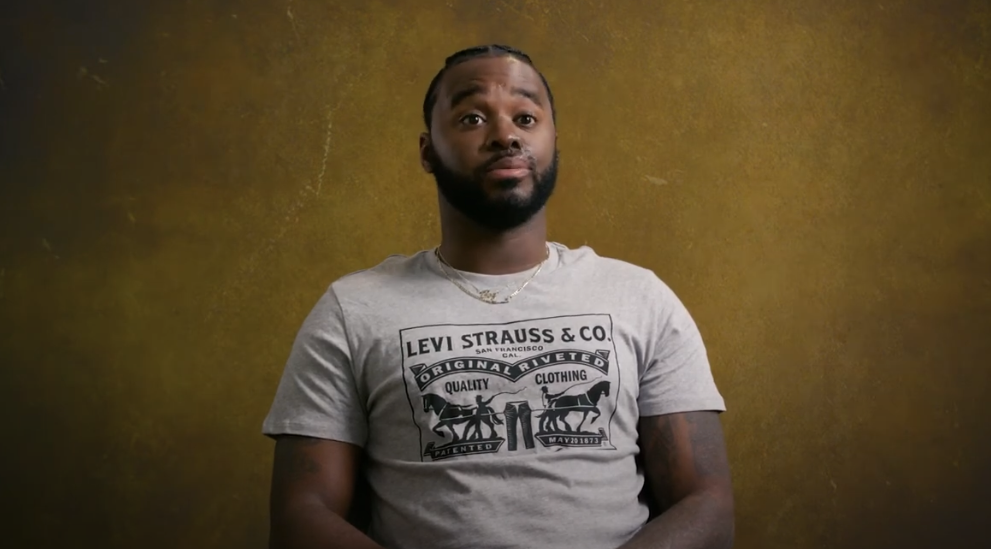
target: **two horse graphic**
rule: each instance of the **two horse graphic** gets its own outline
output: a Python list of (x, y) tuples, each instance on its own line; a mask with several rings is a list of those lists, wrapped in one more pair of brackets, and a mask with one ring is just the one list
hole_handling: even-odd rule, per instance
[[(449, 429), (454, 444), (463, 440), (484, 440), (488, 438), (496, 438), (497, 432), (494, 425), (503, 423), (496, 413), (483, 401), (479, 398), (476, 406), (451, 404), (438, 394), (423, 394), (423, 410), (428, 413), (433, 411), (439, 419), (432, 429), (441, 438), (447, 437), (443, 428)], [(488, 425), (490, 433), (489, 437), (482, 437), (481, 424)], [(463, 430), (463, 435), (459, 435), (454, 426), (466, 424)]]
[[(438, 419), (431, 430), (444, 439), (447, 435), (445, 429), (450, 432), (452, 443), (475, 440), (483, 440), (498, 436), (494, 425), (503, 423), (498, 416), (503, 414), (494, 412), (487, 405), (494, 397), (485, 402), (479, 401), (477, 406), (452, 404), (439, 395), (429, 393), (422, 396), (424, 413), (434, 413)], [(609, 396), (610, 386), (609, 381), (600, 381), (591, 387), (587, 392), (573, 395), (563, 395), (552, 400), (540, 415), (540, 432), (579, 432), (592, 413), (591, 424), (602, 414), (597, 405), (602, 396)], [(581, 420), (574, 430), (566, 419), (572, 413), (581, 415)], [(483, 437), (481, 428), (483, 424), (489, 427), (490, 437)], [(455, 426), (465, 425), (460, 435)]]
[[(589, 422), (590, 426), (600, 417), (601, 413), (597, 405), (602, 396), (609, 396), (610, 386), (609, 381), (600, 381), (592, 386), (587, 392), (573, 395), (564, 395), (551, 399), (543, 413), (540, 415), (539, 432), (579, 432), (590, 414), (594, 414)], [(581, 414), (581, 420), (576, 428), (572, 429), (566, 418), (570, 413)]]

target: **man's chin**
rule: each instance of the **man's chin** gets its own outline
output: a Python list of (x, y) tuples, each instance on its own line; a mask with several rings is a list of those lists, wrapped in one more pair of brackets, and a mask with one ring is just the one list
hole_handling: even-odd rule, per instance
[(484, 186), (491, 201), (507, 201), (516, 202), (529, 200), (532, 196), (535, 190), (533, 181), (528, 177), (522, 178), (505, 178), (486, 182)]

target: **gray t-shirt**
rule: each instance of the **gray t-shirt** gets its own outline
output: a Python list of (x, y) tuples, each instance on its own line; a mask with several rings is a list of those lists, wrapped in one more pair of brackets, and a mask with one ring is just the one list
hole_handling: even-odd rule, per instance
[[(487, 304), (466, 295), (448, 279), (433, 251), (387, 258), (377, 266), (339, 278), (320, 299), (300, 329), (262, 431), (267, 435), (294, 434), (344, 441), (365, 448), (367, 479), (373, 491), (370, 536), (388, 549), (519, 549), (614, 549), (632, 537), (644, 524), (649, 511), (639, 496), (645, 480), (636, 462), (639, 417), (697, 410), (725, 411), (724, 402), (714, 383), (703, 342), (694, 321), (671, 289), (650, 271), (622, 261), (601, 257), (588, 247), (573, 249), (551, 242), (549, 259), (530, 284), (508, 304)], [(466, 279), (479, 289), (516, 288), (530, 273), (501, 276), (461, 273), (453, 278), (469, 289)]]

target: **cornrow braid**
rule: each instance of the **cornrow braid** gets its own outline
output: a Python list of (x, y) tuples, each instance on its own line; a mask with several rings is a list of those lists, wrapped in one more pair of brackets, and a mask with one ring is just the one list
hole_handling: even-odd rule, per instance
[(450, 67), (472, 59), (483, 57), (496, 57), (509, 56), (525, 63), (536, 70), (547, 92), (552, 114), (552, 120), (556, 121), (556, 116), (553, 97), (550, 87), (542, 73), (537, 69), (528, 55), (520, 50), (509, 46), (497, 44), (491, 44), (468, 48), (457, 52), (446, 58), (444, 67), (436, 74), (429, 86), (423, 102), (423, 119), (428, 132), (431, 128), (432, 112), (437, 100), (437, 88), (443, 76)]

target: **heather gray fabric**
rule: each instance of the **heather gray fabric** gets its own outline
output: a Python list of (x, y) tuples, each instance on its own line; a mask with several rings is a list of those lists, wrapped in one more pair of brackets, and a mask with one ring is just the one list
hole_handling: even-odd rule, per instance
[[(389, 549), (539, 548), (544, 549), (614, 549), (632, 537), (647, 519), (647, 507), (638, 499), (644, 480), (636, 464), (638, 417), (696, 410), (724, 411), (724, 402), (713, 381), (702, 339), (689, 313), (668, 286), (647, 269), (599, 256), (587, 246), (573, 250), (552, 242), (549, 260), (527, 288), (508, 304), (490, 305), (467, 296), (446, 278), (433, 252), (389, 257), (375, 267), (336, 280), (311, 311), (298, 334), (262, 432), (267, 435), (296, 434), (344, 441), (365, 447), (368, 460), (367, 478), (374, 492), (371, 537)], [(518, 285), (528, 274), (490, 276), (462, 273), (480, 289)]]

